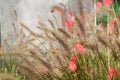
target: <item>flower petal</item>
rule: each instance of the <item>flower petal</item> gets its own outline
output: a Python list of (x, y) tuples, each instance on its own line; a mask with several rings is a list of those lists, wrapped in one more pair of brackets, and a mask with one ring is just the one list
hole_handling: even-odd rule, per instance
[(114, 34), (114, 26), (115, 24), (118, 20), (118, 18), (115, 18), (110, 21), (110, 25), (109, 32), (111, 35)]
[(116, 71), (115, 68), (110, 67), (108, 70), (107, 79), (107, 80), (111, 80), (115, 71)]
[(74, 55), (70, 58), (70, 61), (76, 62), (74, 61), (78, 58), (76, 57), (78, 56)]
[(97, 3), (96, 1), (96, 8), (98, 8), (102, 6), (102, 2), (98, 1)]
[(76, 42), (78, 43), (75, 43), (74, 47), (75, 47), (78, 53), (80, 53), (84, 54), (85, 53), (85, 49), (84, 48), (80, 43), (81, 42)]
[(69, 64), (69, 68), (68, 66), (69, 70), (70, 70), (74, 72), (76, 71), (77, 67), (75, 63), (76, 62), (70, 61)]
[(103, 0), (103, 3), (105, 7), (108, 7), (112, 4), (113, 0)]

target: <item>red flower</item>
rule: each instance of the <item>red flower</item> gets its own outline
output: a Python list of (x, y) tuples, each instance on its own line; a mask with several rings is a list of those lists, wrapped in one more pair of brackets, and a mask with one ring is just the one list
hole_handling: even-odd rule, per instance
[(72, 27), (74, 23), (74, 21), (70, 19), (71, 20), (65, 20), (65, 24), (67, 28), (70, 33), (73, 33), (73, 31)]
[(112, 4), (113, 0), (103, 0), (103, 3), (105, 7), (108, 7)]
[(74, 55), (70, 58), (70, 62), (71, 61), (75, 62), (77, 58), (77, 57), (78, 56)]
[(96, 4), (96, 8), (98, 8), (102, 6), (102, 2), (98, 1)]
[(71, 17), (67, 20), (64, 20), (64, 23), (70, 33), (73, 33), (73, 31), (72, 27), (74, 23), (75, 20), (74, 19), (73, 13), (72, 12), (68, 12), (66, 13), (68, 17)]
[(85, 49), (84, 48), (80, 43), (81, 42), (76, 42), (78, 43), (75, 43), (74, 47), (75, 47), (78, 53), (80, 53), (84, 54), (85, 53)]
[(69, 68), (68, 66), (69, 70), (70, 70), (74, 72), (76, 71), (77, 67), (75, 62), (71, 61), (69, 61)]
[(111, 35), (114, 34), (114, 26), (116, 21), (117, 23), (118, 19), (119, 18), (114, 18), (114, 19), (110, 21), (110, 25), (109, 32)]
[(71, 12), (67, 12), (66, 14), (68, 15), (66, 16), (73, 17), (73, 13)]
[(113, 76), (113, 75), (116, 71), (115, 68), (110, 67), (108, 70), (107, 79), (107, 80), (111, 80)]
[(70, 58), (69, 63), (69, 70), (74, 71), (72, 72), (76, 71), (77, 68), (76, 63), (77, 56), (75, 55), (74, 55)]

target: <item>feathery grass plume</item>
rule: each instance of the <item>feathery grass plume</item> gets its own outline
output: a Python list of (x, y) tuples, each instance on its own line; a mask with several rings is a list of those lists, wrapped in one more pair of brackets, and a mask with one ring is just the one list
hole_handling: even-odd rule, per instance
[(79, 5), (78, 4), (80, 12), (81, 13), (83, 13), (84, 9), (83, 11), (83, 5), (81, 0), (78, 1)]
[(108, 45), (108, 43), (103, 39), (99, 37), (98, 38), (99, 42), (100, 42), (107, 47)]
[(31, 51), (30, 50), (31, 55), (34, 59), (38, 59), (37, 60), (42, 62), (48, 69), (52, 70), (52, 69), (51, 65), (39, 57), (35, 52)]
[[(117, 73), (114, 74), (113, 79), (118, 80), (120, 79), (119, 76), (120, 76), (119, 71), (120, 56), (118, 55), (120, 51), (120, 44), (119, 37), (120, 37), (118, 33), (115, 33), (118, 35), (111, 36), (107, 34), (108, 32), (108, 28), (107, 23), (109, 26), (109, 21), (111, 21), (115, 16), (118, 17), (112, 8), (102, 6), (97, 9), (95, 9), (85, 18), (87, 19), (83, 25), (81, 20), (80, 20), (75, 16), (73, 16), (77, 19), (75, 19), (74, 28), (73, 28), (76, 33), (72, 34), (70, 34), (66, 31), (65, 26), (66, 25), (60, 26), (55, 26), (60, 24), (58, 23), (57, 22), (57, 18), (55, 19), (56, 23), (51, 21), (48, 22), (52, 25), (52, 29), (48, 28), (48, 26), (43, 23), (39, 23), (37, 27), (40, 31), (44, 31), (42, 35), (34, 33), (30, 28), (22, 23), (20, 23), (21, 27), (24, 27), (22, 28), (19, 34), (16, 30), (16, 24), (14, 27), (15, 32), (13, 33), (17, 34), (18, 39), (16, 39), (15, 43), (12, 45), (14, 46), (8, 45), (9, 39), (5, 41), (2, 45), (0, 49), (0, 70), (1, 74), (7, 73), (8, 71), (11, 75), (12, 74), (16, 76), (9, 76), (16, 78), (22, 77), (23, 79), (21, 80), (105, 80), (107, 79), (108, 71), (109, 67), (107, 65), (108, 61), (107, 59), (108, 55), (105, 53), (108, 53), (107, 49), (109, 49), (110, 65), (111, 66), (112, 66), (116, 69)], [(71, 45), (78, 41), (83, 45), (84, 45), (86, 53), (83, 57), (83, 55), (77, 55), (77, 59), (75, 63), (70, 63), (70, 67), (68, 67), (69, 63), (69, 59), (71, 55), (73, 55), (77, 54), (75, 50)], [(105, 22), (98, 23), (100, 24), (97, 27), (94, 23), (95, 19), (96, 14), (101, 14), (102, 16), (104, 12), (107, 16), (108, 14), (108, 20), (105, 24)], [(66, 14), (65, 7), (61, 5), (57, 6), (54, 6), (52, 10), (60, 8), (62, 11), (61, 16), (64, 21)], [(50, 49), (41, 49), (40, 47), (44, 45), (48, 40), (48, 44), (50, 47)], [(39, 41), (38, 44), (33, 44), (34, 40), (38, 40), (39, 38), (43, 39), (43, 41)], [(27, 36), (26, 36), (22, 30), (25, 29), (31, 34)], [(120, 23), (118, 19), (116, 27), (115, 25), (115, 29), (119, 29), (118, 23), (119, 25)], [(82, 38), (86, 38), (82, 40), (80, 36), (80, 39), (78, 34), (81, 33), (79, 32), (83, 33)], [(7, 59), (11, 57), (13, 59), (13, 63), (12, 61)], [(86, 27), (87, 28), (91, 28), (90, 31), (87, 31)], [(69, 68), (73, 70), (74, 72), (70, 71)], [(89, 25), (84, 25), (84, 24), (88, 24)], [(23, 77), (27, 77), (28, 78), (23, 78)], [(80, 5), (80, 7), (84, 7), (82, 6)], [(59, 7), (62, 6), (63, 8)], [(94, 31), (97, 30), (96, 32)], [(33, 47), (28, 47), (31, 46)]]
[(29, 34), (31, 34), (38, 39), (38, 37), (40, 37), (44, 39), (45, 39), (42, 35), (38, 34), (35, 33), (30, 30), (27, 26), (20, 22), (20, 25), (24, 28), (29, 32), (31, 33)]
[(58, 20), (55, 15), (53, 15), (54, 20), (56, 25), (57, 25), (58, 28), (59, 26)]
[(14, 23), (11, 24), (14, 26), (12, 26), (14, 30), (15, 35), (18, 37), (17, 29), (16, 28)]
[(53, 32), (53, 31), (49, 29), (44, 25), (46, 24), (40, 23), (39, 26), (37, 26), (38, 29), (48, 32)]
[(22, 65), (18, 65), (18, 71), (19, 69), (22, 73), (22, 74), (26, 75), (29, 79), (34, 80), (38, 80), (38, 77), (36, 73), (32, 70), (26, 66)]
[(16, 10), (14, 10), (15, 17), (18, 18), (18, 16)]
[(71, 38), (69, 34), (64, 30), (60, 28), (58, 28), (58, 31), (62, 33), (63, 33), (64, 36), (68, 38)]
[(53, 29), (55, 30), (55, 26), (53, 22), (50, 20), (48, 20), (48, 21)]
[(63, 47), (65, 51), (66, 49), (66, 52), (70, 53), (70, 51), (66, 43), (64, 43), (64, 42), (61, 37), (60, 39), (56, 34), (52, 32), (53, 35), (59, 42)]
[(51, 40), (54, 41), (55, 41), (55, 39), (52, 35), (51, 33), (47, 32), (45, 32), (46, 37)]
[(12, 73), (0, 73), (0, 79), (7, 80), (20, 80), (18, 78), (14, 77)]
[(55, 12), (59, 11), (61, 15), (62, 12), (63, 14), (63, 10), (62, 7), (58, 6), (59, 5), (55, 5), (51, 7), (51, 12), (57, 11)]
[(33, 38), (29, 39), (22, 43), (23, 44), (19, 47), (25, 46), (23, 45), (27, 45), (35, 40), (36, 39)]
[(85, 33), (86, 33), (83, 25), (79, 19), (77, 18), (79, 17), (75, 17), (76, 21), (78, 22), (78, 26), (81, 31), (84, 35), (85, 37)]

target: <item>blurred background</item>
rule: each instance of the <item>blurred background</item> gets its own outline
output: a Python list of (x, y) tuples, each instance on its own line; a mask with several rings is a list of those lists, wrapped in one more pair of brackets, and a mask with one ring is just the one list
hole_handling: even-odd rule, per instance
[[(19, 22), (22, 22), (29, 27), (35, 32), (39, 32), (37, 28), (36, 30), (36, 26), (40, 20), (41, 21), (47, 23), (47, 20), (50, 19), (52, 20), (52, 16), (53, 14), (51, 12), (51, 7), (54, 5), (60, 4), (61, 3), (65, 5), (67, 10), (70, 11), (75, 12), (73, 13), (79, 16), (80, 14), (80, 12), (85, 11), (89, 12), (93, 9), (94, 5), (92, 0), (75, 0), (77, 1), (69, 0), (0, 0), (0, 19), (1, 25), (0, 23), (1, 27), (1, 41), (5, 40), (6, 38), (10, 40), (11, 42), (12, 43), (13, 43), (15, 39), (14, 28), (11, 26), (14, 26), (17, 30), (18, 32), (19, 30)], [(29, 34), (26, 32), (25, 30), (25, 34)], [(80, 9), (81, 7), (81, 11)]]

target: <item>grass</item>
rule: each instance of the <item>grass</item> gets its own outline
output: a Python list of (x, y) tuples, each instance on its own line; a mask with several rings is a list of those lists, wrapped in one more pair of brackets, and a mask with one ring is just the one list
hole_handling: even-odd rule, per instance
[[(23, 23), (21, 21), (20, 24), (22, 28), (20, 32), (21, 33), (17, 33), (17, 31), (15, 31), (17, 35), (19, 35), (14, 44), (10, 46), (10, 48), (7, 47), (9, 42), (8, 43), (9, 40), (4, 41), (0, 49), (0, 78), (4, 80), (57, 80), (107, 80), (108, 70), (109, 67), (114, 67), (119, 73), (120, 71), (120, 52), (119, 54), (120, 48), (120, 38), (119, 33), (120, 19), (118, 18), (118, 20), (114, 27), (114, 29), (115, 33), (111, 35), (109, 33), (109, 22), (115, 17), (119, 17), (113, 12), (115, 11), (111, 8), (107, 8), (103, 6), (98, 9), (93, 10), (90, 15), (85, 15), (85, 19), (83, 22), (79, 17), (74, 15), (75, 21), (73, 26), (72, 27), (73, 33), (70, 33), (68, 29), (64, 24), (63, 22), (60, 27), (58, 26), (60, 26), (57, 22), (56, 16), (54, 16), (55, 21), (56, 23), (54, 24), (51, 20), (47, 21), (51, 24), (52, 28), (53, 29), (49, 29), (44, 23), (40, 23), (37, 27), (38, 29), (43, 31), (44, 35), (39, 34), (32, 32), (32, 30)], [(103, 14), (100, 12), (105, 12), (106, 15), (108, 15), (108, 22), (106, 23), (102, 22), (97, 25), (97, 26), (94, 24), (95, 20), (94, 16), (99, 13)], [(77, 55), (77, 62), (76, 60), (77, 69), (74, 73), (68, 69), (69, 61), (69, 60), (72, 55)], [(74, 47), (73, 44), (77, 42), (79, 42), (84, 46), (85, 50), (85, 54), (83, 55), (78, 53)], [(57, 15), (59, 16), (64, 20), (67, 15), (66, 14), (59, 5), (52, 8), (55, 9), (60, 8), (62, 11), (61, 15)], [(120, 80), (120, 73), (113, 75), (112, 80)], [(23, 29), (27, 30), (30, 34), (26, 37), (23, 31), (22, 31)], [(39, 42), (38, 44), (34, 44), (34, 40)], [(45, 46), (46, 42), (50, 42), (46, 44), (50, 46)], [(56, 28), (55, 24), (58, 24)], [(23, 39), (24, 36), (24, 41)]]

